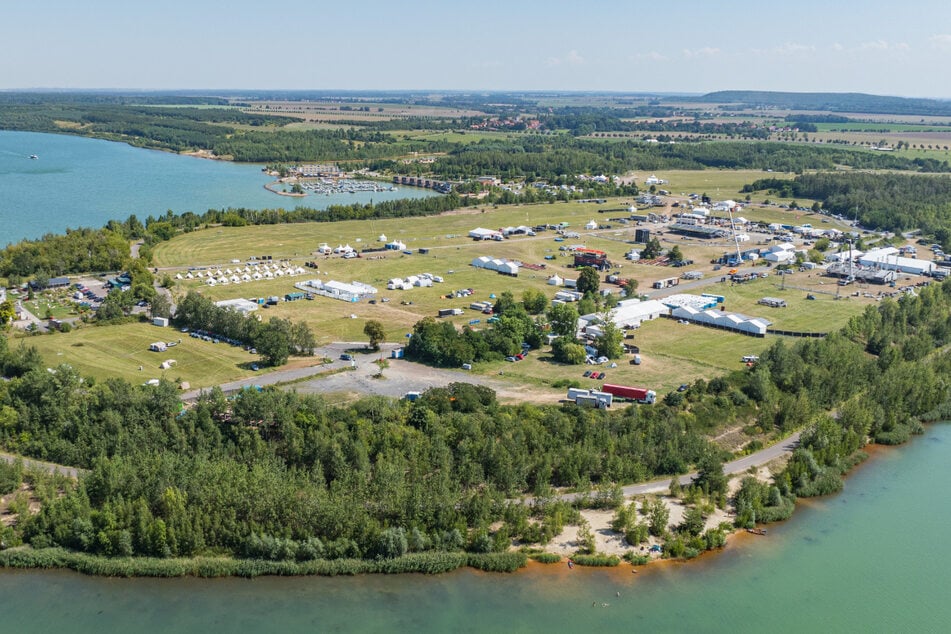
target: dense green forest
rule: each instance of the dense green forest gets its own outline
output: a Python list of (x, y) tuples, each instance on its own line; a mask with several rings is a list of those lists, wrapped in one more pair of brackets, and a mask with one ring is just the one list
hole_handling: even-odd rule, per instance
[[(634, 170), (686, 169), (697, 170), (713, 168), (734, 169), (759, 169), (786, 172), (833, 169), (842, 164), (859, 169), (885, 169), (932, 172), (951, 172), (948, 162), (931, 159), (913, 159), (867, 151), (772, 142), (733, 142), (646, 144), (635, 140), (610, 142), (559, 135), (522, 135), (508, 141), (486, 140), (453, 149), (448, 155), (438, 158), (431, 168), (434, 173), (446, 179), (464, 178), (479, 174), (500, 175), (503, 179), (556, 180), (566, 175), (589, 174), (616, 174)], [(393, 164), (392, 170), (411, 174), (414, 166)]]
[(951, 179), (946, 177), (888, 173), (816, 173), (800, 175), (791, 180), (770, 178), (758, 180), (743, 187), (742, 192), (764, 191), (783, 197), (818, 199), (826, 212), (857, 219), (863, 227), (896, 232), (920, 229), (946, 249), (951, 248)]
[(951, 115), (951, 102), (942, 100), (885, 96), (856, 93), (802, 93), (759, 91), (718, 91), (697, 97), (689, 98), (677, 98), (677, 102), (689, 102), (735, 104), (741, 104), (747, 107), (769, 107), (796, 110), (892, 114), (931, 115), (944, 116)]
[[(704, 437), (721, 426), (740, 423), (776, 435), (808, 427), (786, 470), (769, 487), (744, 486), (741, 523), (781, 514), (795, 496), (823, 494), (841, 487), (841, 476), (867, 438), (884, 443), (902, 443), (925, 420), (949, 417), (950, 356), (940, 350), (951, 341), (951, 282), (869, 307), (839, 334), (790, 344), (780, 338), (752, 369), (693, 384), (686, 392), (670, 392), (659, 405), (600, 411), (573, 406), (499, 405), (492, 390), (464, 383), (429, 390), (416, 403), (373, 397), (335, 406), (320, 398), (271, 389), (245, 391), (229, 399), (216, 390), (183, 412), (174, 385), (134, 386), (119, 380), (94, 381), (65, 366), (46, 371), (34, 349), (0, 340), (0, 370), (10, 380), (0, 383), (0, 442), (7, 451), (90, 469), (77, 485), (48, 501), (37, 516), (26, 513), (4, 539), (8, 545), (21, 539), (37, 547), (53, 546), (102, 555), (188, 556), (209, 553), (278, 560), (317, 561), (350, 558), (386, 559), (406, 554), (466, 550), (479, 554), (506, 549), (513, 539), (547, 542), (572, 515), (571, 507), (551, 496), (552, 487), (596, 487), (607, 492), (616, 484), (683, 472), (717, 452)], [(523, 492), (541, 496), (533, 507), (507, 501)], [(689, 545), (677, 536), (671, 542), (672, 557)]]

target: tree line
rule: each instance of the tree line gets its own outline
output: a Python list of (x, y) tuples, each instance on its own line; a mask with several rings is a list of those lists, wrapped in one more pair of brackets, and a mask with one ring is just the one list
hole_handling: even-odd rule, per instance
[(827, 213), (838, 214), (850, 219), (856, 218), (862, 226), (885, 231), (902, 232), (918, 228), (946, 248), (951, 248), (951, 182), (947, 177), (912, 174), (882, 173), (815, 173), (800, 175), (791, 180), (770, 178), (757, 180), (743, 187), (742, 192), (766, 191), (782, 197), (803, 197), (821, 201), (821, 206)]
[(45, 277), (95, 271), (122, 270), (130, 265), (130, 240), (143, 240), (138, 257), (147, 262), (151, 260), (151, 249), (155, 244), (172, 238), (180, 232), (189, 232), (209, 225), (220, 224), (232, 226), (392, 218), (434, 215), (461, 207), (464, 202), (456, 193), (416, 199), (402, 199), (363, 204), (334, 205), (324, 210), (303, 207), (287, 210), (280, 208), (262, 210), (243, 208), (211, 209), (201, 215), (191, 212), (176, 215), (171, 211), (157, 218), (150, 215), (143, 223), (133, 214), (124, 221), (111, 220), (103, 228), (67, 230), (65, 234), (48, 234), (36, 240), (23, 240), (0, 250), (0, 276), (13, 277), (10, 285), (17, 285), (21, 280), (42, 273)]
[(256, 349), (268, 365), (279, 366), (285, 364), (290, 355), (312, 356), (317, 341), (306, 322), (296, 322), (275, 317), (264, 322), (251, 315), (244, 315), (236, 311), (215, 305), (212, 301), (191, 290), (177, 306), (174, 319), (176, 325), (208, 333), (212, 336), (240, 342)]
[[(891, 154), (834, 147), (763, 142), (737, 142), (649, 144), (634, 140), (611, 142), (561, 135), (520, 135), (508, 140), (486, 140), (452, 149), (447, 155), (439, 157), (431, 166), (432, 173), (447, 179), (459, 179), (478, 174), (494, 174), (506, 179), (551, 180), (566, 174), (615, 174), (633, 170), (683, 169), (698, 170), (714, 168), (733, 169), (759, 169), (786, 172), (801, 172), (805, 170), (832, 170), (838, 165), (847, 165), (859, 169), (884, 169), (914, 171), (949, 172), (951, 168), (947, 162), (930, 159), (911, 159)], [(412, 165), (392, 165), (394, 170), (411, 173)]]
[[(699, 464), (698, 488), (713, 496), (723, 489), (716, 465), (726, 456), (704, 437), (722, 425), (741, 424), (776, 435), (807, 428), (786, 470), (768, 487), (746, 485), (741, 497), (744, 523), (781, 513), (790, 498), (833, 491), (865, 441), (900, 442), (919, 429), (919, 421), (948, 418), (950, 356), (931, 353), (951, 342), (951, 282), (867, 308), (841, 331), (821, 340), (775, 343), (753, 368), (693, 384), (684, 392), (671, 392), (657, 405), (600, 411), (567, 405), (500, 405), (488, 388), (459, 383), (427, 391), (415, 404), (372, 396), (348, 404), (330, 404), (320, 397), (270, 389), (244, 391), (230, 399), (215, 389), (183, 412), (174, 385), (136, 386), (117, 379), (95, 381), (64, 365), (47, 372), (35, 350), (0, 339), (0, 367), (8, 380), (0, 383), (0, 441), (6, 449), (41, 459), (84, 467), (91, 473), (18, 523), (15, 537), (36, 546), (56, 546), (101, 555), (189, 556), (209, 552), (287, 560), (394, 557), (403, 554), (467, 550), (476, 553), (505, 550), (513, 539), (546, 542), (572, 515), (569, 505), (551, 496), (552, 487), (601, 487), (679, 473)], [(672, 542), (672, 552), (699, 546), (695, 535)], [(539, 496), (533, 507), (508, 501), (523, 492)]]

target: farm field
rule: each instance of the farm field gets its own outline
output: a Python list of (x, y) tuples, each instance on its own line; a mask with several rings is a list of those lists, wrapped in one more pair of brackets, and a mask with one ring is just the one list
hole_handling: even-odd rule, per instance
[(517, 133), (509, 132), (472, 130), (461, 131), (405, 131), (397, 130), (385, 132), (397, 138), (413, 140), (438, 141), (454, 144), (468, 145), (485, 140), (507, 140), (514, 137)]
[[(655, 390), (659, 397), (685, 383), (691, 383), (700, 378), (706, 379), (734, 370), (742, 369), (741, 356), (748, 354), (757, 354), (774, 343), (772, 338), (758, 339), (694, 325), (683, 325), (671, 320), (662, 319), (645, 323), (635, 331), (634, 340), (625, 340), (640, 347), (641, 365), (630, 365), (630, 354), (617, 360), (617, 368), (610, 368), (611, 364), (566, 366), (553, 362), (547, 350), (532, 351), (525, 360), (514, 363), (505, 362), (476, 364), (472, 371), (489, 375), (502, 371), (507, 380), (515, 380), (546, 387), (559, 380), (575, 380), (584, 388), (595, 389), (606, 383), (638, 386)], [(587, 369), (606, 373), (604, 379), (594, 380), (582, 376)]]
[[(83, 374), (100, 380), (115, 377), (141, 384), (153, 378), (190, 382), (192, 388), (207, 387), (253, 375), (250, 364), (260, 359), (241, 348), (222, 343), (216, 344), (199, 340), (171, 328), (161, 328), (144, 323), (103, 326), (88, 326), (65, 333), (27, 338), (21, 341), (38, 349), (48, 367), (55, 367), (64, 363), (72, 366)], [(162, 353), (148, 351), (150, 343), (160, 341), (179, 341), (180, 343)], [(158, 365), (169, 359), (175, 359), (177, 363), (169, 369), (161, 370)], [(11, 346), (19, 345), (16, 340), (11, 340)]]
[[(378, 288), (377, 303), (348, 303), (318, 296), (312, 301), (283, 302), (258, 313), (264, 320), (272, 316), (308, 322), (320, 343), (364, 340), (363, 326), (369, 318), (383, 323), (388, 342), (402, 342), (420, 318), (436, 315), (440, 308), (462, 308), (465, 313), (448, 319), (458, 327), (485, 328), (487, 316), (468, 308), (473, 301), (492, 301), (502, 291), (511, 291), (518, 299), (526, 288), (542, 289), (550, 298), (558, 290), (545, 282), (551, 274), (575, 278), (570, 258), (558, 247), (574, 243), (606, 251), (622, 273), (638, 279), (642, 293), (648, 291), (653, 280), (679, 275), (689, 270), (703, 270), (707, 285), (682, 292), (723, 294), (727, 311), (768, 318), (775, 328), (824, 333), (838, 328), (876, 299), (850, 296), (858, 287), (841, 290), (842, 299), (835, 300), (836, 283), (810, 271), (787, 276), (783, 290), (781, 278), (774, 275), (741, 285), (715, 282), (722, 274), (714, 271), (708, 260), (734, 248), (731, 242), (713, 243), (662, 236), (667, 247), (676, 244), (698, 264), (681, 269), (630, 263), (622, 259), (635, 226), (616, 225), (610, 229), (586, 231), (580, 227), (592, 218), (604, 224), (612, 214), (597, 214), (598, 205), (590, 203), (557, 203), (481, 211), (473, 210), (407, 221), (352, 222), (209, 229), (179, 236), (155, 249), (159, 264), (181, 266), (193, 257), (202, 262), (227, 262), (254, 254), (290, 255), (296, 265), (313, 259), (320, 268), (302, 276), (208, 288), (198, 280), (177, 282), (176, 293), (195, 288), (212, 300), (280, 295), (295, 291), (293, 283), (315, 278), (366, 282)], [(613, 370), (602, 366), (608, 382), (642, 385), (663, 394), (679, 385), (739, 368), (740, 356), (759, 353), (776, 339), (772, 336), (762, 339), (667, 320), (646, 323), (635, 332), (634, 343), (641, 347), (642, 365), (632, 367), (624, 357)], [(524, 362), (477, 363), (472, 372), (489, 377), (503, 371), (506, 380), (520, 382), (557, 394), (552, 382), (571, 379), (587, 385), (581, 374), (592, 366), (563, 366), (552, 362), (546, 349), (532, 352)], [(555, 243), (553, 231), (501, 241), (475, 242), (464, 236), (471, 227), (564, 222), (581, 236)], [(309, 255), (317, 243), (375, 244), (378, 232), (404, 241), (414, 252), (413, 256), (391, 250), (353, 259)], [(543, 271), (523, 270), (517, 279), (471, 267), (470, 262), (480, 254), (547, 266)], [(425, 272), (444, 277), (444, 283), (405, 291), (386, 291), (386, 280)], [(746, 216), (764, 215), (771, 220), (800, 223), (814, 215), (771, 207), (750, 209)], [(770, 308), (756, 303), (765, 296), (786, 299), (787, 308)], [(473, 288), (472, 296), (447, 298), (454, 290)], [(602, 207), (618, 208), (628, 201), (612, 200)], [(427, 255), (417, 253), (421, 245), (431, 249)], [(816, 300), (805, 300), (807, 293), (814, 293)]]

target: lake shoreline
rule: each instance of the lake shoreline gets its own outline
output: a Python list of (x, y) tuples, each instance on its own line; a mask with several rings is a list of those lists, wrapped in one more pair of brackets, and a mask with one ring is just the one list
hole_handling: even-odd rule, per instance
[[(621, 558), (617, 566), (585, 566), (578, 563), (568, 566), (573, 557), (565, 555), (556, 563), (543, 563), (532, 560), (530, 556), (518, 550), (511, 550), (499, 553), (431, 552), (413, 553), (389, 560), (350, 559), (297, 561), (281, 561), (211, 557), (173, 558), (165, 559), (141, 557), (116, 558), (71, 551), (57, 547), (34, 550), (29, 544), (0, 551), (0, 570), (67, 570), (86, 575), (113, 578), (254, 578), (262, 576), (298, 577), (409, 574), (440, 575), (465, 568), (483, 573), (511, 573), (525, 575), (545, 574), (557, 577), (578, 573), (586, 569), (590, 572), (600, 571), (617, 580), (627, 580), (642, 573), (654, 573), (691, 564), (697, 565), (715, 559), (726, 550), (742, 547), (761, 538), (746, 529), (737, 528), (726, 534), (726, 543), (722, 547), (702, 552), (699, 556), (689, 559), (651, 558), (646, 564), (634, 566)], [(858, 451), (868, 456), (855, 464), (843, 477), (856, 473), (861, 466), (886, 456), (902, 445), (881, 445), (870, 443)], [(813, 502), (836, 498), (841, 492), (814, 498), (797, 498), (796, 503), (807, 507)], [(783, 525), (785, 521), (772, 524)]]

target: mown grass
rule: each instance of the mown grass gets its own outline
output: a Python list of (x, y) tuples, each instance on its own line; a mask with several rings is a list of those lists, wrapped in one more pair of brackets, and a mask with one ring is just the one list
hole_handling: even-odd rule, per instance
[[(259, 358), (240, 348), (223, 343), (215, 344), (190, 337), (170, 328), (159, 328), (146, 323), (135, 323), (110, 326), (86, 326), (69, 332), (27, 338), (22, 342), (36, 346), (48, 367), (69, 364), (83, 374), (99, 379), (118, 377), (134, 383), (142, 383), (153, 378), (165, 378), (171, 381), (188, 381), (193, 388), (210, 386), (253, 375), (248, 365)], [(182, 342), (163, 353), (149, 352), (149, 343), (159, 341), (178, 341)], [(167, 370), (160, 370), (159, 365), (167, 359), (176, 359), (176, 364)]]
[[(246, 260), (253, 255), (291, 258), (295, 264), (317, 259), (320, 269), (306, 276), (211, 288), (198, 280), (178, 282), (175, 291), (179, 296), (194, 288), (213, 300), (287, 294), (295, 283), (312, 277), (372, 283), (389, 302), (350, 304), (325, 298), (287, 303), (259, 312), (264, 319), (274, 316), (306, 321), (313, 328), (319, 342), (364, 340), (363, 327), (368, 318), (383, 322), (389, 342), (402, 341), (418, 320), (447, 307), (466, 309), (464, 314), (451, 320), (458, 326), (477, 320), (473, 327), (484, 327), (486, 316), (467, 309), (473, 300), (489, 300), (506, 289), (518, 297), (528, 288), (542, 289), (550, 298), (558, 290), (544, 283), (550, 274), (577, 277), (560, 246), (579, 244), (606, 251), (625, 276), (633, 276), (646, 291), (654, 280), (697, 268), (715, 276), (708, 260), (732, 249), (731, 245), (663, 238), (666, 246), (677, 243), (696, 264), (683, 270), (625, 263), (622, 255), (631, 248), (634, 226), (613, 223), (611, 217), (624, 216), (631, 199), (617, 198), (600, 204), (579, 202), (472, 208), (439, 217), (247, 227), (214, 227), (185, 234), (155, 247), (155, 263), (173, 274), (190, 266), (230, 265), (232, 259)], [(85, 327), (71, 334), (32, 338), (49, 366), (68, 363), (97, 378), (117, 376), (136, 382), (163, 376), (157, 365), (165, 358), (177, 359), (177, 365), (164, 373), (167, 378), (187, 380), (196, 388), (249, 376), (250, 354), (223, 344), (216, 345), (183, 337), (183, 344), (162, 355), (147, 352), (149, 342), (165, 338), (177, 339), (176, 333), (141, 324), (97, 328)], [(739, 355), (755, 353), (769, 342), (692, 326), (690, 338), (668, 336), (681, 330), (666, 322), (646, 325), (635, 336), (646, 363), (635, 368), (622, 361), (606, 380), (647, 385), (660, 391), (734, 367)], [(855, 300), (833, 302), (826, 294), (814, 302), (804, 302), (804, 291), (776, 289), (777, 277), (734, 288), (717, 285), (703, 289), (727, 295), (727, 309), (772, 319), (779, 328), (828, 331), (838, 327), (863, 307)], [(503, 370), (508, 377), (541, 387), (566, 379), (579, 380), (584, 368), (562, 366), (546, 361), (546, 352), (536, 352), (522, 363), (478, 364), (474, 371), (490, 375)], [(766, 174), (758, 171), (710, 172), (666, 172), (657, 175), (671, 179), (670, 191), (698, 191), (725, 198), (742, 185)], [(474, 242), (466, 236), (471, 228), (563, 222), (582, 236), (556, 243), (552, 232), (497, 242)], [(312, 255), (319, 243), (376, 246), (379, 234), (405, 242), (415, 255), (392, 252), (370, 254), (384, 259), (323, 257)], [(470, 267), (471, 260), (481, 254), (546, 265), (545, 271), (523, 271), (517, 279)], [(386, 291), (386, 280), (424, 272), (442, 276), (445, 283), (406, 291)], [(752, 207), (742, 213), (748, 218), (796, 223), (817, 220), (811, 213)], [(791, 305), (785, 309), (767, 309), (754, 303), (764, 295), (783, 297)], [(812, 283), (819, 290), (818, 280), (797, 273), (786, 285)], [(445, 295), (461, 288), (474, 288), (472, 297), (446, 299)], [(591, 219), (613, 228), (589, 232), (582, 226)], [(421, 246), (431, 249), (426, 256), (416, 253)]]
[[(744, 184), (750, 183), (758, 179), (769, 177), (773, 178), (790, 179), (794, 177), (794, 173), (766, 172), (762, 170), (660, 170), (655, 173), (656, 177), (670, 181), (665, 185), (658, 185), (656, 189), (665, 189), (674, 194), (705, 193), (715, 200), (729, 199), (740, 200), (740, 191)], [(642, 186), (644, 179), (651, 175), (646, 172), (638, 174), (637, 184)]]
[[(324, 280), (363, 281), (380, 289), (376, 305), (363, 302), (352, 304), (325, 298), (286, 303), (259, 312), (264, 319), (275, 316), (308, 322), (320, 342), (362, 340), (365, 321), (372, 318), (384, 324), (388, 342), (403, 341), (419, 318), (436, 315), (440, 308), (464, 308), (464, 314), (450, 319), (459, 327), (477, 319), (474, 328), (485, 327), (486, 316), (467, 308), (475, 300), (492, 301), (502, 291), (511, 291), (518, 299), (524, 290), (535, 287), (552, 297), (558, 289), (545, 284), (548, 276), (577, 277), (569, 258), (559, 247), (575, 243), (606, 251), (625, 276), (633, 276), (645, 292), (654, 280), (695, 269), (704, 271), (709, 279), (722, 273), (712, 271), (711, 259), (735, 248), (730, 242), (712, 243), (663, 235), (665, 247), (676, 243), (697, 264), (683, 269), (626, 263), (622, 255), (629, 250), (635, 227), (612, 222), (631, 201), (615, 198), (602, 205), (580, 202), (475, 208), (436, 217), (366, 222), (314, 223), (233, 228), (217, 227), (182, 235), (156, 248), (157, 265), (168, 267), (228, 265), (232, 259), (246, 260), (251, 254), (290, 258), (297, 264), (316, 259), (319, 269), (304, 276), (211, 288), (197, 280), (178, 282), (177, 294), (194, 288), (213, 300), (287, 294), (296, 282), (317, 277)], [(647, 324), (635, 335), (645, 363), (634, 368), (622, 360), (606, 380), (650, 386), (659, 391), (734, 368), (740, 356), (757, 353), (771, 342), (690, 325), (690, 337), (683, 338), (680, 324), (666, 322)], [(840, 326), (864, 307), (853, 300), (833, 302), (825, 295), (807, 303), (802, 290), (779, 291), (777, 276), (740, 286), (714, 284), (701, 290), (726, 295), (728, 310), (771, 319), (777, 328), (826, 332)], [(535, 352), (525, 362), (478, 364), (473, 371), (489, 375), (503, 371), (508, 378), (542, 387), (563, 379), (578, 379), (585, 368), (551, 363), (546, 352)], [(555, 243), (553, 232), (496, 242), (474, 242), (466, 236), (471, 228), (566, 222), (582, 236)], [(377, 244), (379, 234), (405, 242), (414, 255), (386, 251), (355, 259), (316, 256), (311, 253), (322, 242), (360, 247)], [(689, 185), (714, 176), (723, 189), (740, 186), (766, 174), (759, 171), (731, 172), (710, 171), (657, 174)], [(471, 267), (470, 262), (480, 254), (546, 265), (545, 271), (523, 271), (516, 279)], [(745, 217), (764, 221), (821, 225), (815, 214), (752, 206), (742, 212)], [(386, 280), (426, 272), (444, 277), (445, 283), (404, 291), (386, 291)], [(755, 304), (763, 296), (783, 297), (790, 305), (785, 309), (771, 309)], [(819, 290), (818, 278), (800, 273), (786, 280), (788, 286), (810, 283)], [(472, 297), (447, 299), (445, 295), (462, 288), (474, 288)], [(582, 228), (591, 219), (613, 228), (589, 232)], [(428, 255), (417, 254), (420, 247), (429, 248)], [(617, 210), (598, 214), (599, 209)]]

